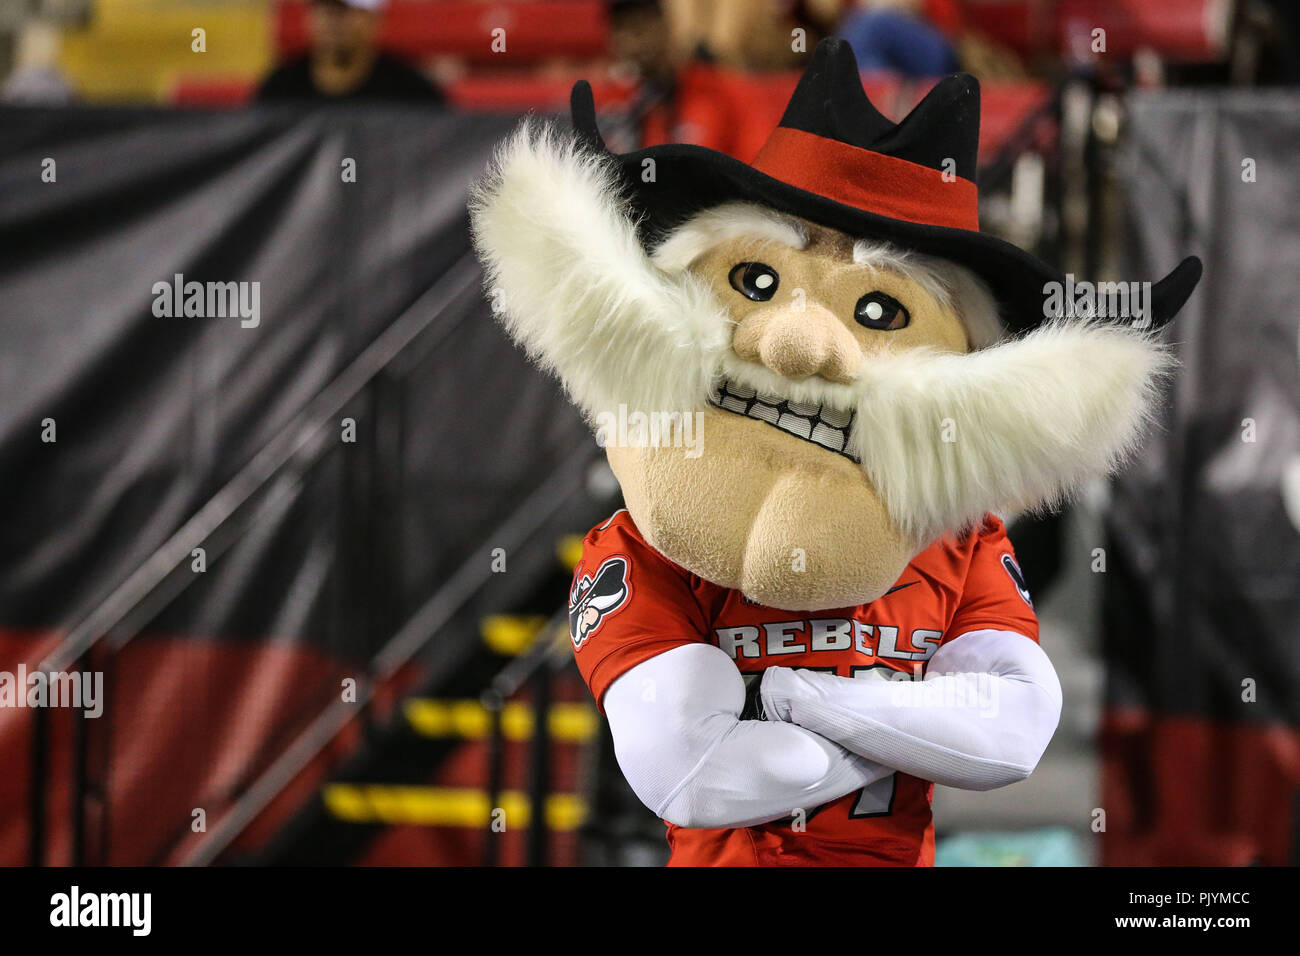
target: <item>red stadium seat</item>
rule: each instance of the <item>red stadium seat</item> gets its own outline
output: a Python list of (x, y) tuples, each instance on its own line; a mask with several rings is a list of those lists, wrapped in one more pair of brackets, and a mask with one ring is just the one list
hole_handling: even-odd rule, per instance
[(1023, 57), (1030, 58), (1047, 51), (1053, 47), (1056, 6), (1055, 0), (966, 0), (961, 6), (963, 24), (969, 29), (1014, 51)]
[(992, 159), (1004, 148), (1011, 137), (1031, 115), (1046, 104), (1050, 95), (1050, 89), (1046, 84), (1034, 82), (1017, 83), (987, 83), (982, 85), (980, 138), (979, 142), (980, 156), (986, 162)]
[(1129, 56), (1139, 48), (1150, 48), (1168, 59), (1185, 62), (1206, 62), (1221, 58), (1225, 51), (1231, 4), (1218, 0), (963, 0), (961, 7), (963, 25), (1027, 57), (1049, 52), (1069, 55), (1072, 50), (1083, 50), (1090, 55), (1092, 31), (1097, 28), (1106, 29), (1107, 55)]
[(1211, 62), (1222, 58), (1226, 50), (1230, 5), (1217, 0), (1061, 0), (1058, 14), (1059, 48), (1067, 55), (1072, 51), (1089, 51), (1092, 31), (1098, 27), (1106, 30), (1106, 55), (1128, 56), (1142, 48), (1149, 48), (1167, 59), (1182, 62)]
[(588, 79), (592, 83), (596, 104), (600, 110), (630, 108), (636, 99), (638, 84), (610, 79), (592, 79), (586, 71), (578, 71), (570, 75), (556, 75), (549, 73), (544, 76), (517, 73), (470, 75), (450, 85), (445, 91), (449, 101), (461, 109), (475, 111), (521, 111), (533, 109), (543, 112), (567, 112), (571, 89), (577, 79)]
[(208, 77), (180, 78), (172, 88), (169, 100), (170, 105), (177, 107), (216, 108), (234, 108), (246, 105), (251, 100), (257, 84), (243, 78), (215, 79)]
[(687, 68), (679, 78), (677, 114), (673, 128), (668, 131), (669, 139), (705, 146), (748, 161), (754, 157), (768, 132), (777, 124), (798, 78), (798, 73), (754, 74), (700, 64)]
[[(513, 73), (468, 76), (450, 85), (444, 91), (451, 105), (466, 111), (520, 112), (530, 110), (545, 112), (566, 112), (573, 83), (580, 78), (588, 78), (579, 71), (571, 75)], [(217, 79), (206, 77), (187, 77), (176, 81), (167, 100), (172, 106), (202, 108), (238, 108), (250, 102), (257, 84), (241, 78)], [(592, 80), (596, 101), (602, 110), (627, 109), (636, 101), (638, 84), (605, 78)]]
[[(492, 63), (534, 61), (550, 57), (587, 57), (603, 55), (608, 49), (610, 27), (606, 4), (599, 0), (529, 0), (525, 2), (476, 2), (472, 0), (393, 0), (386, 12), (380, 39), (385, 48), (419, 61), (435, 55), (459, 55), (473, 62)], [(276, 46), (281, 56), (301, 51), (307, 44), (307, 9), (302, 0), (279, 0), (276, 10)], [(493, 30), (505, 29), (505, 52), (492, 52)]]

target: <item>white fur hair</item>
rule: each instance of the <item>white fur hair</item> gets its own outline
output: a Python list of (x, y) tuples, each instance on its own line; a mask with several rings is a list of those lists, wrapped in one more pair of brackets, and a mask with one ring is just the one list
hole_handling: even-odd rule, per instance
[(474, 243), (486, 267), (488, 288), (509, 332), (539, 364), (555, 372), (589, 420), (622, 404), (639, 411), (697, 410), (721, 376), (793, 399), (857, 412), (846, 450), (858, 457), (896, 523), (920, 544), (977, 524), (988, 511), (1004, 514), (1054, 505), (1088, 480), (1105, 475), (1133, 451), (1153, 406), (1156, 383), (1172, 363), (1165, 349), (1133, 329), (1083, 322), (1053, 322), (1018, 338), (1003, 340), (994, 299), (981, 279), (955, 263), (864, 240), (855, 245), (855, 261), (908, 276), (960, 311), (975, 351), (961, 355), (924, 348), (885, 352), (864, 358), (853, 383), (833, 383), (815, 376), (793, 381), (738, 356), (729, 347), (735, 322), (705, 282), (689, 272), (690, 262), (719, 241), (743, 234), (757, 242), (805, 243), (807, 235), (797, 221), (762, 207), (731, 203), (699, 214), (663, 241), (651, 258), (643, 249), (609, 161), (546, 125), (528, 120), (501, 148), (470, 203)]
[(702, 211), (675, 228), (656, 247), (651, 257), (657, 267), (668, 273), (682, 273), (703, 254), (721, 242), (739, 239), (753, 240), (756, 244), (766, 241), (776, 242), (797, 249), (804, 249), (808, 241), (807, 230), (797, 220), (771, 209), (751, 203), (730, 202)]
[(508, 331), (539, 364), (555, 373), (589, 420), (622, 404), (643, 411), (688, 411), (703, 403), (722, 354), (729, 349), (732, 321), (706, 284), (689, 273), (667, 274), (650, 263), (628, 214), (613, 171), (604, 159), (548, 125), (529, 119), (500, 147), (485, 179), (476, 187), (470, 205), (473, 241), (486, 270), (489, 294)]

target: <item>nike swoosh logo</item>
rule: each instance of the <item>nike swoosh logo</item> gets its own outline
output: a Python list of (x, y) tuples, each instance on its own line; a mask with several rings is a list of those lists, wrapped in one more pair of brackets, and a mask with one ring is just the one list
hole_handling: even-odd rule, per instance
[(888, 590), (885, 594), (886, 595), (894, 593), (894, 592), (913, 585), (919, 583), (917, 580), (903, 584), (897, 585)]

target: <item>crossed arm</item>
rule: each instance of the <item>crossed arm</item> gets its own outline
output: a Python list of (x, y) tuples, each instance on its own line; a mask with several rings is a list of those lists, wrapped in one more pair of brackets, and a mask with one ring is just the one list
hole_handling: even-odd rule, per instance
[(1031, 773), (1056, 728), (1061, 708), (1061, 687), (1045, 654), (1033, 640), (1009, 631), (982, 630), (962, 635), (936, 650), (921, 683), (849, 679), (802, 669), (770, 668), (764, 674), (761, 694), (767, 720), (739, 720), (746, 692), (739, 671), (722, 650), (702, 643), (679, 646), (631, 668), (611, 685), (603, 698), (620, 766), (637, 796), (663, 819), (684, 827), (747, 826), (778, 819), (842, 797), (898, 770), (956, 788), (985, 790), (1015, 782)]

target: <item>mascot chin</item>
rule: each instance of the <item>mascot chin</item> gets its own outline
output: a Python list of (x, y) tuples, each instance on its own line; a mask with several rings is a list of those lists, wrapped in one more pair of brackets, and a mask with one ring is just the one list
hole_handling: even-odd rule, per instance
[(599, 138), (590, 87), (574, 88), (572, 133), (529, 121), (503, 145), (471, 205), (474, 238), (497, 310), (513, 340), (559, 379), (597, 432), (627, 505), (588, 534), (570, 595), (570, 630), (580, 671), (609, 721), (620, 765), (635, 793), (667, 823), (673, 865), (932, 864), (932, 785), (987, 790), (1025, 778), (1034, 768), (1059, 722), (1061, 686), (1042, 649), (1031, 599), (999, 516), (1057, 504), (1083, 483), (1110, 473), (1136, 447), (1170, 357), (1150, 335), (1183, 305), (1201, 274), (1194, 257), (1129, 301), (1126, 316), (1077, 315), (1065, 277), (1016, 247), (979, 231), (975, 180), (979, 87), (969, 75), (948, 76), (898, 125), (866, 99), (850, 49), (833, 39), (819, 45), (778, 126), (751, 165), (698, 146), (671, 144), (615, 156)]

